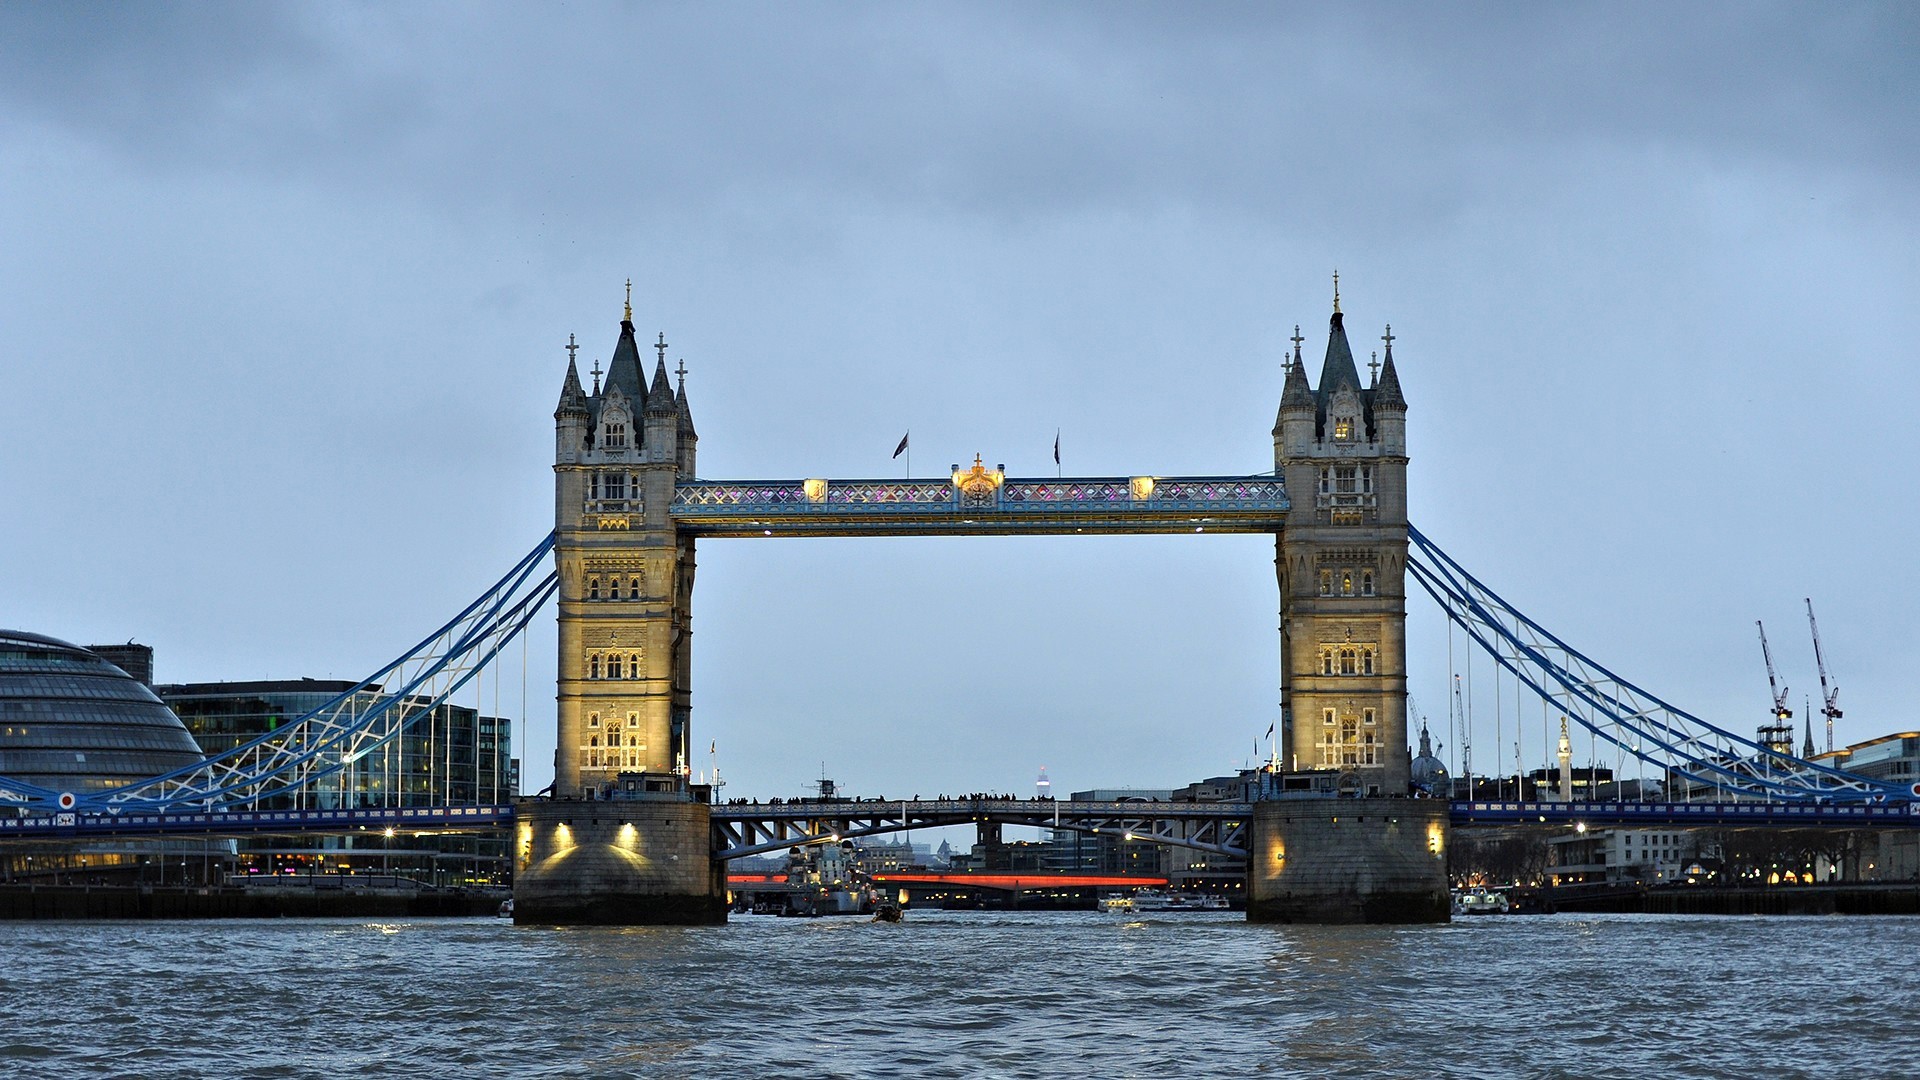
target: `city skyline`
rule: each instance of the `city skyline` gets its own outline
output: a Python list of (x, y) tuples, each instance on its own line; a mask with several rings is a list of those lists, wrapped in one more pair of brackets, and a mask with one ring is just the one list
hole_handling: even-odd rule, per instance
[[(0, 478), (0, 623), (81, 643), (135, 639), (155, 646), (160, 681), (359, 676), (406, 648), (488, 584), (551, 523), (551, 417), (573, 334), (583, 371), (610, 357), (629, 277), (639, 332), (684, 360), (705, 477), (902, 476), (891, 451), (910, 429), (915, 476), (981, 456), (1025, 476), (1067, 476), (1264, 472), (1295, 324), (1317, 379), (1335, 270), (1361, 367), (1388, 322), (1408, 403), (1412, 520), (1493, 586), (1582, 649), (1681, 707), (1748, 735), (1769, 702), (1753, 622), (1763, 619), (1796, 714), (1818, 693), (1801, 599), (1812, 596), (1841, 699), (1840, 745), (1915, 726), (1901, 680), (1915, 656), (1912, 480), (1900, 468), (1920, 389), (1900, 354), (1915, 337), (1914, 15), (1864, 6), (1818, 20), (1794, 8), (1506, 10), (1496, 26), (1384, 7), (1325, 12), (948, 9), (567, 12), (534, 21), (494, 7), (457, 21), (377, 8), (104, 8), (75, 5), (0, 11), (1, 287)], [(1177, 786), (1241, 763), (1278, 713), (1273, 543), (1259, 537), (704, 542), (694, 600), (694, 745), (718, 742), (731, 794), (792, 795), (825, 770), (856, 795), (1026, 789), (1043, 762), (1060, 788)], [(1447, 638), (1431, 603), (1410, 601), (1409, 654), (1417, 712), (1446, 730)], [(552, 771), (552, 616), (529, 639), (528, 787)], [(1494, 731), (1481, 663), (1480, 731)], [(517, 678), (496, 710), (520, 714)]]

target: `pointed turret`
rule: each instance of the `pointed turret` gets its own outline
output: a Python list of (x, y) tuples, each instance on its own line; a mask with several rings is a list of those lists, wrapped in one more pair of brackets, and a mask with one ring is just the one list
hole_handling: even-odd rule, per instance
[(675, 394), (677, 407), (679, 432), (683, 441), (693, 437), (697, 438), (685, 386), (683, 367)]
[(1806, 717), (1805, 738), (1802, 754), (1803, 759), (1811, 759), (1817, 752), (1815, 747), (1810, 718), (1811, 714), (1810, 707)]
[[(1372, 404), (1375, 409), (1398, 408), (1404, 412), (1406, 405), (1397, 376), (1389, 343), (1375, 384)], [(1388, 337), (1392, 336), (1388, 327)]]
[(685, 385), (686, 367), (682, 358), (677, 372), (678, 380), (676, 391), (678, 429), (677, 434), (677, 463), (679, 476), (691, 478), (698, 475), (696, 469), (696, 447), (698, 438), (694, 425)]
[(556, 420), (565, 415), (587, 415), (588, 410), (587, 398), (580, 383), (576, 363), (570, 358), (555, 416)]
[(645, 393), (645, 412), (649, 415), (671, 415), (677, 412), (674, 392), (668, 381), (668, 375), (662, 359), (657, 361), (651, 385)]

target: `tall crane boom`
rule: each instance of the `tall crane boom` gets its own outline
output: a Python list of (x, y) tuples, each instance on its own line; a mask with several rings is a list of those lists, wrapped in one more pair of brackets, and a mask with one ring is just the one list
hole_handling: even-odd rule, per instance
[(1773, 713), (1776, 720), (1783, 722), (1792, 718), (1793, 712), (1785, 705), (1790, 688), (1779, 684), (1762, 623), (1756, 621), (1772, 698)]
[(1794, 748), (1791, 720), (1793, 713), (1786, 703), (1790, 688), (1779, 683), (1762, 623), (1757, 622), (1772, 699), (1772, 718), (1770, 722), (1759, 726), (1757, 741), (1782, 755), (1792, 755)]
[(1826, 720), (1826, 750), (1830, 752), (1833, 748), (1834, 721), (1843, 715), (1837, 704), (1838, 689), (1837, 682), (1830, 686), (1829, 674), (1824, 662), (1817, 625), (1809, 597), (1806, 602), (1817, 667), (1823, 692), (1823, 714)]

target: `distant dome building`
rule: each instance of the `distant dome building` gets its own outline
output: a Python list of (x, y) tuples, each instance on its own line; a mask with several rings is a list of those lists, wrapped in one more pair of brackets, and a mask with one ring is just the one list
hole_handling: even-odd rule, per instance
[(0, 630), (0, 777), (64, 792), (84, 793), (112, 787), (199, 763), (204, 756), (185, 726), (149, 687), (93, 652), (58, 639), (24, 632)]
[(1449, 775), (1446, 765), (1433, 754), (1428, 730), (1423, 722), (1421, 730), (1418, 755), (1411, 761), (1410, 778), (1413, 787), (1433, 797), (1446, 797), (1450, 794)]

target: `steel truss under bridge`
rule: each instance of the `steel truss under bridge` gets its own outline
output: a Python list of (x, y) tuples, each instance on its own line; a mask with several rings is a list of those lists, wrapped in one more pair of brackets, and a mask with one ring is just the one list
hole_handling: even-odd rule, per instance
[[(526, 627), (557, 589), (557, 576), (551, 570), (541, 573), (555, 540), (551, 533), (488, 590), (432, 635), (346, 692), (288, 724), (198, 764), (114, 788), (73, 793), (60, 792), (0, 777), (0, 804), (81, 813), (158, 813), (258, 808), (263, 801), (291, 796), (302, 805), (315, 806), (315, 782), (350, 770), (451, 698)], [(350, 805), (354, 793), (342, 790), (338, 801)]]
[(987, 822), (1082, 833), (1185, 848), (1239, 858), (1248, 856), (1246, 831), (1253, 805), (1245, 802), (1183, 803), (1165, 802), (980, 799), (881, 801), (807, 799), (788, 802), (720, 805), (711, 809), (714, 858), (731, 860), (802, 846), (926, 828)]
[(1793, 756), (1718, 727), (1669, 704), (1615, 674), (1573, 648), (1495, 594), (1415, 528), (1409, 527), (1408, 571), (1458, 625), (1503, 668), (1599, 738), (1664, 772), (1669, 785), (1684, 784), (1691, 796), (1712, 801), (1845, 802), (1911, 798), (1915, 794), (1904, 785), (1870, 779)]

